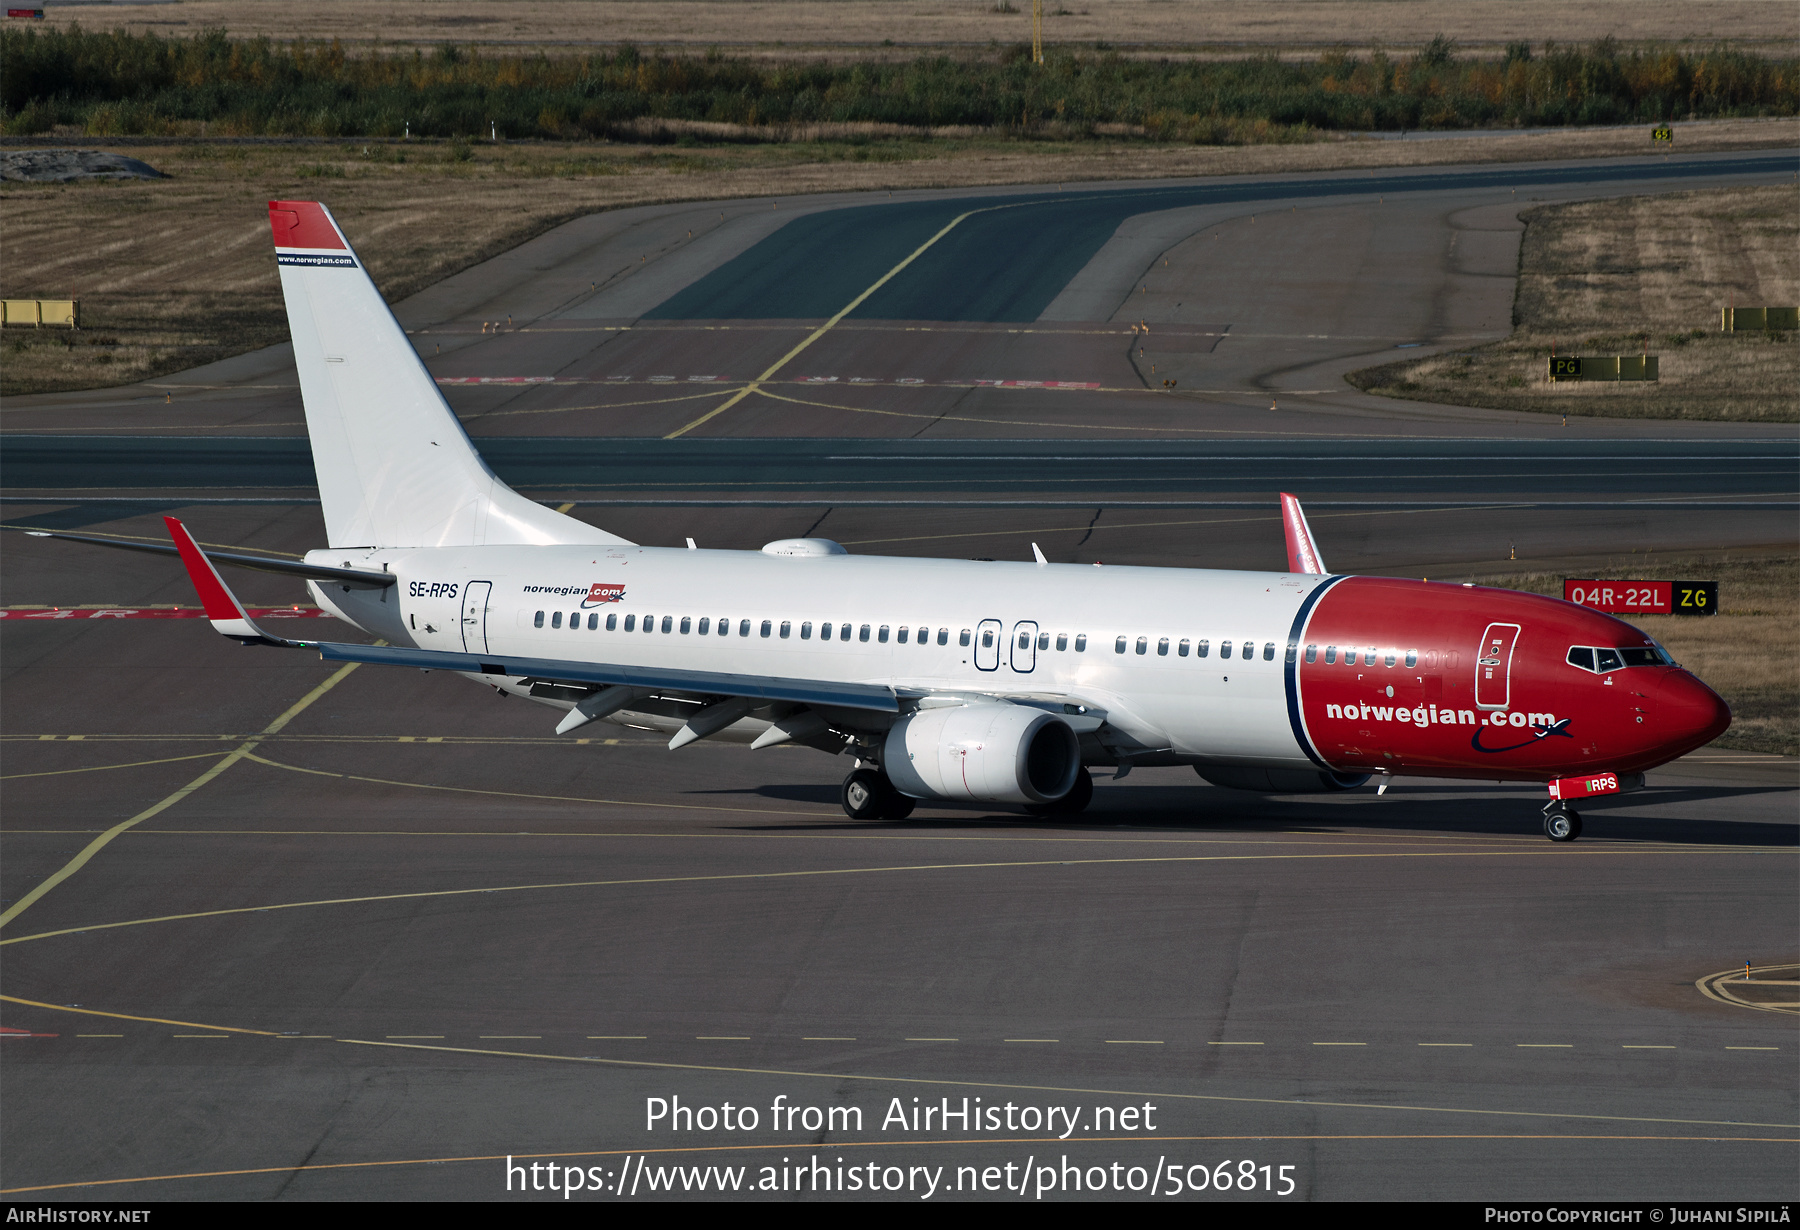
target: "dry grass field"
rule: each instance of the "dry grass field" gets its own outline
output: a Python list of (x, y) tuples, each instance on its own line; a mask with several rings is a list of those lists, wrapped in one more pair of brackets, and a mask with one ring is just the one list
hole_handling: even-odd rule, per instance
[[(759, 49), (769, 54), (911, 54), (921, 47), (971, 47), (1026, 42), (1030, 39), (1030, 0), (395, 0), (377, 5), (360, 0), (317, 0), (301, 6), (259, 0), (187, 0), (178, 4), (45, 5), (47, 20), (181, 36), (221, 27), (234, 37), (338, 39), (349, 45), (428, 46), (447, 42), (478, 43), (494, 54), (633, 42), (646, 47)], [(1406, 50), (1444, 33), (1466, 51), (1496, 52), (1509, 41), (1585, 43), (1610, 35), (1629, 45), (1649, 42), (1715, 44), (1789, 53), (1799, 25), (1789, 0), (1593, 0), (1580, 6), (1541, 0), (1045, 0), (1045, 38), (1054, 43), (1110, 44), (1121, 50), (1233, 55), (1269, 51), (1315, 52), (1323, 48)]]
[[(1135, 140), (1070, 143), (943, 135), (927, 139), (869, 136), (868, 140), (677, 147), (592, 142), (489, 144), (111, 142), (168, 174), (167, 180), (48, 185), (7, 183), (0, 192), (0, 295), (15, 298), (80, 297), (86, 327), (79, 332), (9, 329), (0, 340), (0, 395), (118, 385), (182, 369), (286, 339), (264, 203), (271, 198), (323, 199), (345, 224), (389, 299), (397, 300), (581, 213), (644, 203), (830, 191), (1079, 181), (1534, 159), (1641, 152), (1646, 133), (1621, 130), (1398, 141), (1337, 139), (1290, 145), (1166, 146)], [(1759, 148), (1793, 142), (1795, 122), (1745, 120), (1683, 126), (1684, 150)]]
[[(1489, 346), (1351, 373), (1353, 385), (1386, 395), (1458, 404), (1559, 414), (1728, 420), (1800, 421), (1800, 344), (1794, 333), (1720, 333), (1721, 306), (1793, 306), (1800, 302), (1800, 185), (1580, 202), (1526, 210), (1512, 336)], [(1657, 354), (1661, 371), (1658, 382), (1549, 382), (1547, 362), (1553, 351), (1560, 355)]]
[[(1790, 556), (1725, 555), (1623, 558), (1604, 568), (1575, 574), (1603, 578), (1719, 580), (1720, 614), (1707, 618), (1651, 616), (1631, 619), (1729, 702), (1734, 714), (1733, 726), (1714, 746), (1791, 755), (1800, 754), (1800, 557)], [(1483, 583), (1561, 597), (1564, 573), (1535, 572), (1474, 578)]]

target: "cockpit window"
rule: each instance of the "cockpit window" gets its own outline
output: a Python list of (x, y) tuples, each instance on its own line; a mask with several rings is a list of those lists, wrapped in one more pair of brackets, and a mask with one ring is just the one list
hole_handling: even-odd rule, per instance
[(1616, 648), (1576, 646), (1569, 649), (1567, 659), (1569, 664), (1591, 672), (1604, 673), (1629, 667), (1662, 666), (1674, 666), (1672, 658), (1659, 646), (1628, 647)]

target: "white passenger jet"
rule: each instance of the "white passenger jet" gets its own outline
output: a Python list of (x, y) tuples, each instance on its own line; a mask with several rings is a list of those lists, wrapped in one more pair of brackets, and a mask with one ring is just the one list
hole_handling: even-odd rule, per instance
[[(599, 721), (667, 733), (671, 750), (711, 737), (763, 747), (789, 742), (855, 758), (841, 800), (853, 819), (903, 819), (921, 798), (1076, 813), (1092, 798), (1091, 767), (1190, 766), (1215, 785), (1279, 793), (1350, 790), (1380, 774), (1547, 782), (1546, 834), (1565, 842), (1581, 832), (1569, 799), (1632, 788), (1645, 770), (1711, 741), (1730, 723), (1724, 703), (1634, 626), (1564, 602), (1506, 590), (1327, 574), (1297, 501), (1282, 496), (1291, 572), (1251, 572), (1067, 565), (1007, 562), (860, 557), (825, 539), (786, 539), (749, 552), (645, 547), (546, 508), (507, 488), (484, 464), (331, 215), (319, 202), (270, 202), (270, 215), (329, 545), (295, 562), (200, 549), (176, 519), (167, 524), (181, 554), (216, 630), (243, 643), (311, 649), (330, 660), (444, 670), (563, 711), (559, 734)], [(387, 645), (293, 641), (258, 628), (219, 577), (215, 561), (302, 576), (320, 606)]]

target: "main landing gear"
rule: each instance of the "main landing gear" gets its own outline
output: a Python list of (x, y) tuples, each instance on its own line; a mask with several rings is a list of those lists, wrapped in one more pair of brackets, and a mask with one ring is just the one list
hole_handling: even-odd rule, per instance
[(876, 819), (898, 821), (910, 815), (916, 805), (916, 801), (896, 790), (885, 774), (871, 768), (858, 768), (845, 777), (841, 790), (841, 802), (844, 810), (851, 819), (860, 820)]
[(1578, 813), (1562, 801), (1556, 801), (1544, 809), (1544, 833), (1552, 842), (1571, 842), (1579, 838), (1582, 831), (1582, 822)]

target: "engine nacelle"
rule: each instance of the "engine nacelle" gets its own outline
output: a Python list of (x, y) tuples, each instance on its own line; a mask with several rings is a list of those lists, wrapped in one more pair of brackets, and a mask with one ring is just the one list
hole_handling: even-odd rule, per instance
[(962, 706), (926, 709), (905, 717), (891, 728), (884, 743), (883, 767), (896, 788), (910, 797), (985, 802), (1044, 803), (1062, 799), (1072, 788), (1080, 768), (1079, 740), (1070, 725), (1055, 715), (1030, 707), (999, 703), (981, 703)]
[(1367, 783), (1370, 776), (1326, 771), (1271, 769), (1232, 766), (1228, 767), (1196, 766), (1197, 774), (1214, 786), (1264, 793), (1283, 794), (1337, 792), (1353, 790)]

